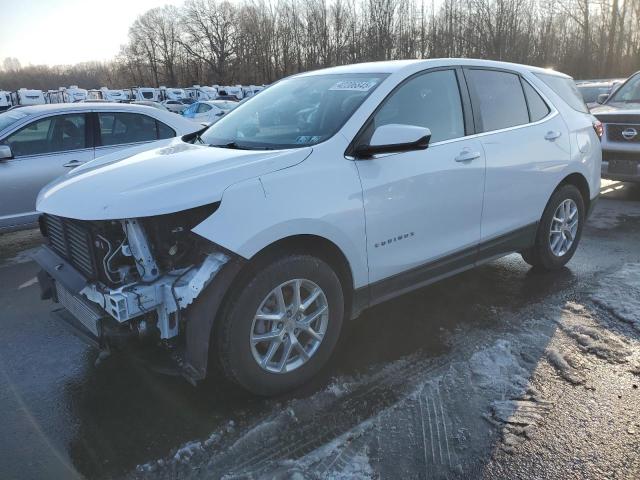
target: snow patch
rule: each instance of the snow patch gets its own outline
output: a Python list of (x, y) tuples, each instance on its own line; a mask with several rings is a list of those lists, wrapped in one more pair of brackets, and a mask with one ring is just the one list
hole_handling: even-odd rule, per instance
[(640, 263), (630, 263), (625, 265), (615, 272), (606, 276), (600, 281), (598, 290), (593, 295), (593, 299), (595, 303), (606, 309), (620, 319), (632, 325), (636, 330), (640, 331)]
[(579, 385), (584, 383), (584, 379), (580, 377), (575, 368), (571, 365), (566, 357), (561, 352), (551, 347), (547, 352), (547, 359), (551, 365), (555, 368), (561, 377), (574, 385)]
[(362, 451), (351, 457), (346, 468), (341, 471), (329, 473), (325, 478), (332, 480), (343, 480), (364, 479), (370, 479), (374, 478), (374, 473), (370, 463), (368, 452), (368, 448), (365, 447)]
[(349, 393), (352, 389), (352, 385), (347, 382), (341, 382), (335, 381), (329, 385), (326, 389), (327, 392), (333, 395), (337, 398), (340, 398)]
[(510, 341), (502, 339), (496, 342), (493, 346), (478, 352), (474, 353), (470, 359), (470, 367), (472, 380), (474, 384), (482, 388), (502, 391), (503, 395), (512, 396), (521, 393), (525, 391), (528, 383), (527, 378), (528, 374), (526, 369), (522, 367), (518, 361), (518, 354), (514, 353), (514, 349)]
[(502, 440), (501, 449), (508, 453), (514, 453), (516, 447), (534, 435), (534, 429), (543, 422), (544, 418), (552, 407), (552, 402), (544, 401), (541, 397), (539, 392), (530, 386), (526, 394), (517, 399), (503, 400), (499, 400), (491, 402), (491, 410), (492, 418), (487, 418), (491, 423), (502, 426)]

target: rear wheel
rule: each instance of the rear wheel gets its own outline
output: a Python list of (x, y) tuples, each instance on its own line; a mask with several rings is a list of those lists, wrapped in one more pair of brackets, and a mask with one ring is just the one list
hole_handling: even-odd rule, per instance
[(328, 264), (314, 256), (296, 254), (278, 259), (260, 268), (234, 289), (238, 292), (227, 302), (216, 330), (216, 343), (218, 356), (226, 376), (251, 392), (262, 395), (275, 395), (292, 389), (307, 381), (318, 372), (327, 361), (334, 349), (341, 330), (344, 313), (344, 300), (341, 284), (336, 274)]
[(548, 270), (558, 269), (565, 265), (573, 256), (580, 240), (585, 218), (585, 212), (584, 201), (579, 190), (574, 186), (569, 184), (562, 186), (554, 192), (546, 207), (538, 227), (534, 246), (521, 253), (524, 260), (532, 266)]

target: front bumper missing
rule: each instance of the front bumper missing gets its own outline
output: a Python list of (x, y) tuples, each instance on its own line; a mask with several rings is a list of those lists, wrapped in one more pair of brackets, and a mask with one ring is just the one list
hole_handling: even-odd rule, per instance
[[(40, 283), (43, 290), (43, 298), (48, 298), (53, 295), (77, 318), (91, 331), (98, 335), (97, 328), (89, 317), (99, 317), (107, 314), (121, 324), (155, 312), (161, 339), (169, 339), (178, 335), (179, 327), (175, 313), (189, 306), (211, 281), (228, 259), (226, 255), (217, 252), (207, 255), (200, 265), (174, 271), (164, 275), (152, 282), (143, 282), (126, 285), (117, 289), (110, 289), (100, 284), (89, 282), (68, 262), (45, 245), (34, 255), (34, 259), (55, 282), (51, 283), (44, 278), (40, 278)], [(62, 296), (68, 304), (63, 303)]]
[[(100, 348), (108, 348), (112, 341), (120, 341), (127, 337), (138, 336), (135, 326), (140, 322), (130, 321), (143, 319), (153, 312), (157, 312), (158, 328), (161, 332), (162, 311), (166, 313), (165, 320), (175, 322), (170, 330), (166, 330), (162, 338), (176, 336), (180, 330), (173, 312), (187, 308), (216, 277), (215, 287), (209, 293), (219, 302), (242, 263), (221, 253), (213, 253), (207, 256), (201, 264), (191, 268), (172, 272), (148, 284), (134, 284), (118, 289), (109, 289), (102, 285), (90, 282), (67, 261), (46, 246), (42, 246), (32, 257), (43, 269), (38, 275), (43, 299), (51, 298), (63, 306), (52, 312), (64, 325), (90, 345)], [(174, 364), (179, 367), (176, 371), (192, 383), (203, 378), (206, 373), (209, 332), (216, 312), (200, 311), (190, 315), (186, 322), (186, 336), (170, 348)]]

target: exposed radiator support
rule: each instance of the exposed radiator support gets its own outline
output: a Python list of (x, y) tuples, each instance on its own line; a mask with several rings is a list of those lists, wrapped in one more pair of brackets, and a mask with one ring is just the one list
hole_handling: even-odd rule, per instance
[(136, 219), (127, 219), (123, 221), (123, 226), (131, 253), (135, 260), (136, 266), (142, 280), (146, 282), (150, 282), (158, 278), (159, 274), (159, 270), (151, 252), (147, 238), (143, 228)]

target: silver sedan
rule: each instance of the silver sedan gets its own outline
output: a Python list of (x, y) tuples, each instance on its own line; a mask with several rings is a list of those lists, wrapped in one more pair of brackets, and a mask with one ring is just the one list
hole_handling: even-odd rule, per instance
[(20, 228), (35, 224), (38, 216), (35, 210), (36, 197), (42, 187), (71, 169), (95, 158), (127, 148), (134, 148), (138, 151), (153, 147), (152, 143), (194, 132), (202, 127), (182, 117), (169, 112), (145, 106), (109, 103), (76, 103), (29, 106), (0, 113), (0, 231)]

